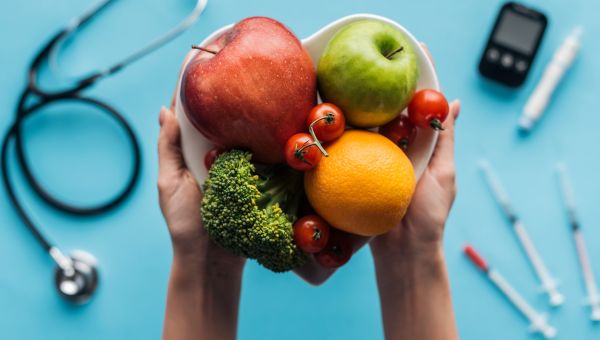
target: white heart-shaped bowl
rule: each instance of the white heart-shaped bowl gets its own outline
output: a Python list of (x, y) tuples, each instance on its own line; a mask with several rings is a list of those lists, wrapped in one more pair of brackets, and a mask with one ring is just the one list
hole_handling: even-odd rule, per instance
[[(390, 24), (403, 32), (416, 54), (420, 73), (417, 89), (429, 88), (439, 90), (439, 82), (432, 63), (419, 41), (407, 30), (401, 25), (392, 20), (380, 16), (369, 14), (354, 14), (334, 21), (307, 38), (302, 39), (302, 43), (309, 53), (316, 68), (320, 58), (328, 42), (339, 29), (352, 22), (365, 19), (377, 20)], [(204, 156), (213, 146), (192, 124), (188, 119), (181, 101), (180, 89), (183, 72), (188, 64), (196, 55), (199, 51), (193, 50), (187, 56), (182, 66), (176, 91), (175, 110), (180, 124), (183, 154), (187, 165), (199, 184), (203, 183), (207, 176), (207, 171), (204, 165)], [(436, 144), (438, 133), (432, 129), (418, 129), (416, 139), (408, 151), (408, 155), (414, 167), (417, 180), (421, 176), (428, 164)], [(315, 284), (321, 283), (335, 271), (323, 268), (312, 262), (294, 271), (309, 282)], [(234, 24), (230, 24), (217, 30), (200, 43), (201, 46), (206, 46), (222, 34), (232, 28)], [(354, 246), (355, 252), (367, 242), (369, 238), (357, 237)]]

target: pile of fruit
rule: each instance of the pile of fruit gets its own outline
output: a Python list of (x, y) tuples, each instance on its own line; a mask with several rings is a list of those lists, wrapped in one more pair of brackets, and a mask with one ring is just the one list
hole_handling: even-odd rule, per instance
[[(385, 233), (400, 223), (412, 198), (416, 181), (413, 167), (405, 152), (414, 141), (419, 129), (441, 129), (449, 110), (447, 101), (441, 93), (430, 89), (416, 91), (419, 72), (416, 55), (403, 33), (391, 25), (375, 20), (356, 21), (341, 28), (330, 40), (315, 69), (310, 56), (292, 32), (275, 20), (263, 17), (253, 17), (242, 20), (207, 46), (196, 46), (200, 51), (186, 68), (182, 81), (181, 94), (186, 114), (191, 123), (217, 147), (204, 155), (209, 176), (203, 185), (204, 195), (201, 206), (203, 225), (216, 243), (238, 255), (254, 259), (276, 273), (300, 267), (312, 256), (324, 267), (335, 268), (345, 264), (353, 254), (350, 234), (373, 236)], [(317, 89), (323, 102), (317, 105)]]

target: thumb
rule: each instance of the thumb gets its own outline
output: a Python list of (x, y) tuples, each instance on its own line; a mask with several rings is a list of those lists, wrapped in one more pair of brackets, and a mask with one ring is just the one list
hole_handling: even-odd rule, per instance
[(454, 169), (455, 165), (454, 160), (454, 128), (455, 122), (458, 117), (460, 110), (460, 102), (457, 99), (450, 104), (450, 112), (443, 124), (444, 130), (440, 131), (437, 143), (429, 165), (429, 169), (440, 178), (454, 178)]
[(159, 177), (164, 178), (179, 174), (185, 167), (181, 149), (180, 132), (179, 124), (175, 115), (172, 111), (164, 107), (162, 107), (159, 116), (159, 122), (161, 126), (158, 143), (159, 173)]

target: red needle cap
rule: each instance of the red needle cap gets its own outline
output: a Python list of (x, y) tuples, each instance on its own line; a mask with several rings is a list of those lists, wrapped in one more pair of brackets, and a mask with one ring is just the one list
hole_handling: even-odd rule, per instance
[(481, 256), (471, 245), (466, 245), (464, 248), (464, 252), (471, 261), (472, 262), (480, 269), (486, 273), (489, 269), (487, 262)]

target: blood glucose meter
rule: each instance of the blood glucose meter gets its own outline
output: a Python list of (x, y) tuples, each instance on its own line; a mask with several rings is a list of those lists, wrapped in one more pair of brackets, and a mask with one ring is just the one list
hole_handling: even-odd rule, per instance
[(479, 66), (479, 72), (485, 77), (511, 87), (518, 87), (525, 81), (547, 27), (547, 17), (541, 12), (513, 2), (508, 2), (502, 6), (482, 54)]

